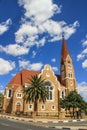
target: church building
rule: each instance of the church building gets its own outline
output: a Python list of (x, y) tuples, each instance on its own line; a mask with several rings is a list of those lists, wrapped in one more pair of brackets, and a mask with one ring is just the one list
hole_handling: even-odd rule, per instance
[(27, 113), (29, 115), (34, 112), (34, 104), (35, 103), (31, 102), (26, 103), (24, 100), (23, 96), (23, 92), (24, 88), (28, 87), (29, 85), (29, 81), (31, 78), (31, 77), (36, 75), (40, 76), (44, 79), (46, 80), (46, 87), (49, 87), (49, 97), (45, 103), (41, 102), (38, 102), (37, 113), (39, 115), (52, 115), (57, 116), (59, 113), (59, 99), (62, 98), (63, 98), (68, 95), (70, 91), (74, 91), (76, 88), (76, 82), (74, 73), (74, 69), (71, 57), (67, 47), (66, 41), (65, 40), (63, 35), (62, 37), (62, 44), (60, 66), (60, 75), (55, 75), (55, 74), (52, 69), (50, 65), (46, 64), (42, 70), (40, 71), (42, 72), (37, 72), (29, 70), (23, 70), (19, 73), (17, 73), (7, 85), (5, 90), (4, 99), (3, 108), (3, 112), (8, 113), (15, 114), (18, 110), (23, 113)]

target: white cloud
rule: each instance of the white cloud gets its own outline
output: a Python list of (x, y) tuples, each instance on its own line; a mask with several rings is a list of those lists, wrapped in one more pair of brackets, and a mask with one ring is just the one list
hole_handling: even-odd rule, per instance
[[(40, 26), (32, 25), (31, 22), (26, 22), (21, 25), (19, 29), (15, 34), (15, 38), (17, 43), (22, 43), (26, 46), (31, 47), (35, 45), (38, 47), (40, 46), (44, 46), (46, 41), (47, 40), (51, 42), (55, 42), (53, 41), (60, 40), (61, 38), (61, 34), (64, 30), (65, 34), (65, 38), (68, 39), (72, 34), (76, 32), (76, 28), (78, 27), (78, 21), (75, 22), (71, 25), (67, 25), (67, 23), (63, 21), (59, 22), (56, 22), (52, 20), (48, 20), (46, 21), (42, 24), (38, 25)], [(43, 35), (44, 33), (48, 33), (48, 36), (47, 35), (41, 38), (40, 39), (39, 35)], [(49, 35), (50, 37), (50, 41), (48, 37)]]
[(83, 98), (87, 101), (87, 82), (80, 82), (82, 83), (78, 83), (77, 87), (78, 93), (80, 93)]
[(73, 34), (76, 32), (77, 27), (79, 27), (79, 23), (80, 22), (76, 21), (74, 23), (69, 25), (63, 26), (63, 31), (65, 34), (66, 39), (67, 39)]
[(83, 69), (84, 68), (87, 68), (87, 58), (82, 64)]
[[(27, 0), (29, 1), (23, 0), (19, 0), (18, 2), (20, 6), (23, 6), (25, 10), (24, 16), (26, 17), (22, 19), (23, 20), (23, 24), (20, 26), (19, 30), (15, 33), (16, 37), (16, 41), (19, 42), (24, 42), (25, 40), (25, 45), (27, 42), (27, 45), (43, 45), (46, 43), (42, 44), (39, 44), (38, 38), (33, 40), (34, 41), (30, 42), (31, 37), (35, 35), (39, 37), (39, 34), (42, 34), (47, 32), (51, 38), (50, 39), (49, 41), (54, 42), (52, 41), (60, 40), (61, 38), (61, 33), (64, 32), (65, 32), (65, 38), (68, 39), (72, 34), (76, 32), (76, 28), (79, 26), (79, 22), (77, 21), (76, 20), (73, 24), (67, 25), (68, 24), (64, 21), (57, 22), (51, 19), (54, 14), (57, 13), (61, 13), (61, 6), (59, 6), (56, 4), (54, 4), (52, 0), (37, 0), (39, 1), (31, 0)], [(29, 18), (29, 21), (27, 22), (28, 19), (26, 20), (27, 19), (25, 18)], [(46, 39), (48, 37), (44, 38)], [(45, 42), (47, 40), (43, 41)]]
[(12, 22), (11, 19), (8, 19), (7, 21), (0, 24), (0, 35), (1, 35), (9, 29), (9, 24), (10, 26)]
[(38, 34), (38, 30), (37, 27), (30, 25), (30, 23), (29, 23), (25, 22), (27, 23), (22, 24), (19, 29), (15, 34), (16, 38), (16, 42), (19, 43), (27, 41), (25, 40), (32, 37), (33, 36)]
[(41, 62), (40, 63), (36, 63), (30, 64), (29, 68), (32, 70), (36, 71), (40, 71), (43, 65)]
[(0, 85), (0, 93), (4, 94), (4, 86)]
[(87, 46), (87, 34), (84, 39), (81, 40), (82, 45), (83, 47)]
[(19, 60), (19, 67), (24, 69), (28, 69), (29, 65), (30, 65), (30, 61), (23, 60)]
[[(87, 34), (83, 40), (81, 40), (81, 41), (83, 49), (80, 54), (77, 55), (77, 61), (82, 60), (87, 56)], [(84, 66), (84, 65), (83, 64), (83, 66)]]
[[(25, 11), (24, 10), (24, 15), (25, 16), (21, 17), (21, 24), (19, 28), (15, 33), (15, 44), (10, 44), (7, 46), (6, 47), (0, 46), (0, 51), (4, 51), (6, 53), (14, 56), (18, 56), (22, 55), (27, 54), (29, 53), (29, 49), (33, 46), (36, 45), (37, 47), (44, 46), (47, 40), (50, 42), (54, 42), (54, 41), (62, 39), (61, 38), (61, 33), (64, 32), (65, 32), (65, 38), (68, 39), (72, 34), (76, 32), (76, 30), (79, 25), (78, 21), (76, 21), (72, 24), (68, 25), (65, 21), (61, 21), (57, 22), (51, 19), (57, 13), (61, 13), (61, 6), (57, 5), (58, 4), (53, 3), (53, 0), (37, 0), (39, 1), (33, 0), (18, 0), (19, 5), (23, 7)], [(10, 22), (11, 20), (10, 19), (6, 21), (7, 28), (8, 26), (11, 22)]]
[(56, 67), (52, 67), (53, 71), (58, 71), (58, 68)]
[(6, 90), (0, 90), (0, 93), (4, 94), (4, 91)]
[(44, 46), (44, 45), (46, 41), (45, 37), (42, 38), (42, 39), (37, 42), (36, 41), (36, 45), (37, 47)]
[(82, 49), (84, 50), (79, 54), (77, 56), (77, 61), (81, 60), (87, 56), (87, 48), (84, 48), (86, 49)]
[(35, 57), (37, 53), (38, 52), (34, 51), (32, 53), (32, 58), (36, 58)]
[(87, 40), (85, 40), (82, 42), (83, 46), (87, 46)]
[(64, 32), (65, 38), (68, 39), (72, 34), (76, 32), (77, 27), (79, 26), (79, 22), (77, 21), (76, 20), (73, 24), (67, 25), (68, 24), (64, 21), (57, 22), (52, 20), (48, 20), (42, 24), (38, 27), (40, 32), (42, 32), (40, 33), (44, 32), (42, 33), (47, 32), (50, 36), (51, 37), (49, 41), (53, 42), (61, 39), (61, 35), (63, 31)]
[(54, 58), (50, 61), (55, 62), (56, 62), (56, 59)]
[(81, 60), (87, 56), (87, 48), (84, 48), (86, 49), (82, 49), (84, 50), (79, 54), (77, 56), (77, 61)]
[(25, 14), (24, 14), (26, 18), (32, 19), (30, 20), (32, 21), (39, 25), (40, 24), (52, 17), (55, 13), (61, 13), (61, 5), (60, 7), (57, 5), (52, 3), (54, 2), (51, 0), (37, 0), (39, 1), (35, 0), (19, 0), (20, 7), (21, 6), (23, 6), (25, 10)]
[(4, 47), (0, 45), (0, 49), (1, 53), (2, 51), (6, 53), (7, 54), (15, 56), (20, 56), (21, 55), (28, 54), (29, 50), (29, 48), (16, 44), (11, 44), (7, 45), (6, 47)]
[(78, 54), (77, 57), (77, 61), (81, 60), (86, 56), (84, 55), (81, 53), (82, 54)]
[(42, 24), (42, 26), (44, 29), (45, 30), (52, 36), (56, 35), (62, 32), (62, 28), (60, 27), (62, 27), (59, 22), (56, 22), (52, 20), (47, 20), (46, 22)]
[(27, 69), (35, 71), (40, 71), (43, 65), (41, 62), (37, 63), (32, 63), (31, 65), (30, 61), (23, 60), (19, 60), (19, 67), (22, 69)]
[(7, 74), (15, 68), (15, 62), (5, 60), (5, 59), (0, 58), (0, 75), (2, 75)]

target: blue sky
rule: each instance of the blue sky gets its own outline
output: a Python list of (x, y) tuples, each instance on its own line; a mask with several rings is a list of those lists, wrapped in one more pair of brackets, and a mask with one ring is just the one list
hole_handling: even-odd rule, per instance
[(67, 44), (69, 50), (72, 58), (75, 71), (75, 74), (77, 83), (77, 87), (78, 91), (84, 98), (87, 101), (87, 67), (87, 14), (86, 16), (87, 9), (86, 4), (87, 6), (87, 0), (65, 0), (12, 0), (0, 0), (0, 90), (2, 93), (6, 86), (6, 85), (12, 78), (16, 73), (21, 71), (21, 69), (28, 69), (32, 70), (39, 71), (42, 69), (45, 64), (50, 64), (56, 74), (60, 74), (60, 60), (61, 46), (62, 44), (61, 37), (63, 31)]

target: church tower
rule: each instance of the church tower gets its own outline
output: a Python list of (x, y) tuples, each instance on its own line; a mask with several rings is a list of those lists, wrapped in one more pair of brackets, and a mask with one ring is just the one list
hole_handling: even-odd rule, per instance
[(76, 84), (74, 72), (74, 68), (72, 62), (72, 58), (71, 60), (70, 54), (68, 50), (66, 42), (64, 38), (64, 36), (62, 36), (62, 49), (61, 54), (60, 69), (61, 80), (61, 84), (63, 84), (66, 88), (66, 93), (67, 95), (70, 91), (74, 91), (76, 88)]

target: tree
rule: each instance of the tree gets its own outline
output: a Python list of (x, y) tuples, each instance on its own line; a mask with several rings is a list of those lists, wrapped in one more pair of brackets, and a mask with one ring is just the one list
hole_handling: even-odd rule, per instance
[(4, 94), (0, 93), (0, 112), (3, 104), (3, 95)]
[(69, 111), (71, 107), (73, 110), (73, 117), (75, 112), (74, 109), (76, 108), (80, 110), (80, 111), (83, 110), (85, 111), (86, 107), (86, 104), (82, 97), (79, 95), (81, 94), (79, 94), (75, 91), (71, 91), (68, 96), (63, 99), (60, 100), (60, 107), (65, 108), (67, 110), (68, 109)]
[(45, 80), (43, 80), (41, 76), (39, 78), (36, 74), (36, 76), (32, 76), (32, 77), (29, 83), (29, 87), (27, 87), (24, 91), (24, 100), (25, 98), (26, 102), (30, 102), (30, 101), (34, 102), (34, 111), (36, 115), (37, 109), (37, 105), (38, 101), (42, 101), (45, 102), (49, 95), (48, 89), (45, 87)]

